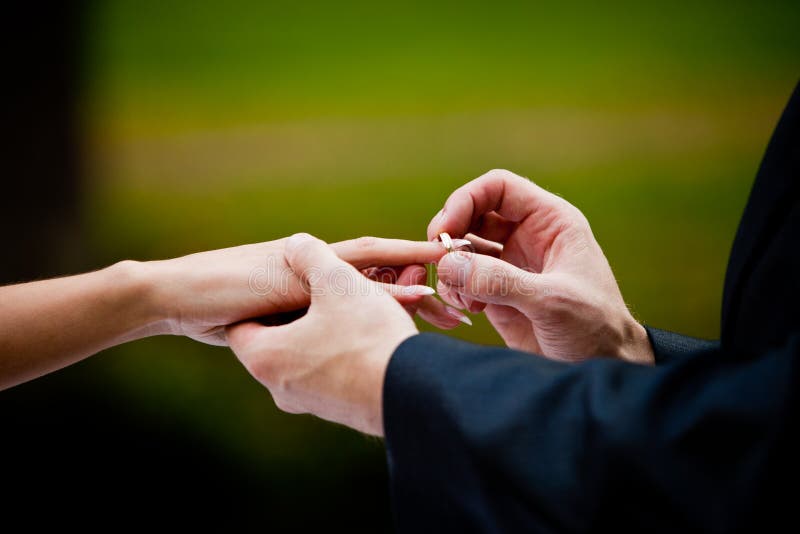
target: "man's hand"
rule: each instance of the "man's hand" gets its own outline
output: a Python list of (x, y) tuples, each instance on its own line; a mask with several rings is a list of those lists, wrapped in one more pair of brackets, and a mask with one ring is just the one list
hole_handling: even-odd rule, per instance
[(610, 267), (583, 214), (567, 201), (508, 171), (493, 170), (456, 190), (428, 226), (428, 237), (433, 240), (441, 231), (471, 240), (478, 253), (460, 252), (448, 254), (439, 261), (439, 293), (448, 303), (475, 312), (485, 309), (488, 318), (510, 347), (544, 355), (553, 359), (575, 361), (594, 356), (611, 356), (642, 363), (653, 363), (653, 354), (645, 330), (631, 315), (624, 302)]
[(255, 322), (246, 322), (227, 328), (227, 335), (231, 348), (250, 373), (271, 391), (277, 407), (292, 413), (311, 413), (328, 420), (344, 424), (368, 434), (383, 435), (382, 394), (384, 376), (392, 353), (403, 340), (417, 333), (414, 323), (400, 304), (385, 291), (385, 287), (364, 277), (358, 270), (338, 257), (330, 246), (307, 234), (298, 234), (288, 239), (285, 245), (285, 261), (310, 293), (311, 301), (307, 314), (294, 322), (279, 326), (264, 326)]

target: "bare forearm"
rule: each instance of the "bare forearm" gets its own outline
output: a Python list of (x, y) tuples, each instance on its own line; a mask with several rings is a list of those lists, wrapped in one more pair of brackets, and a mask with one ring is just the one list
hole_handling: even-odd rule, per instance
[[(177, 334), (215, 345), (225, 345), (224, 326), (250, 318), (298, 310), (307, 306), (310, 298), (284, 262), (283, 240), (279, 240), (193, 254), (169, 260), (146, 262), (125, 261), (96, 272), (57, 279), (0, 287), (0, 390), (59, 369), (111, 346), (151, 335)], [(445, 251), (435, 243), (365, 238), (337, 244), (337, 251), (344, 259), (360, 268), (426, 263), (438, 260)], [(394, 297), (403, 304), (412, 304), (428, 293), (416, 295), (400, 292)], [(260, 273), (267, 277), (265, 289), (254, 284), (253, 275)]]
[(10, 286), (0, 288), (0, 389), (4, 389), (74, 363), (106, 348), (128, 341), (161, 333), (162, 327), (152, 295), (152, 286), (137, 262), (121, 262), (99, 271), (75, 276)]

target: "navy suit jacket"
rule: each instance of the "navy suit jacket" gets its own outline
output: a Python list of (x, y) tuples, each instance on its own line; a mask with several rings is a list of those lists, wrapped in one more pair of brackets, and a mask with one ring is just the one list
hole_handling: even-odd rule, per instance
[(388, 367), (384, 389), (385, 433), (396, 524), (401, 532), (611, 531), (701, 531), (724, 532), (789, 528), (796, 516), (798, 445), (794, 431), (797, 420), (800, 365), (800, 89), (798, 85), (768, 146), (734, 243), (725, 284), (720, 342), (707, 342), (648, 328), (658, 365), (651, 368), (603, 358), (576, 364), (560, 363), (508, 349), (473, 345), (440, 335), (422, 334), (408, 339), (395, 352)]

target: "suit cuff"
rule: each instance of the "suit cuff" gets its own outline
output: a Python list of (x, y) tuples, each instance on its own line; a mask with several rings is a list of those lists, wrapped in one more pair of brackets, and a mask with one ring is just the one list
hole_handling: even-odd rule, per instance
[(682, 359), (704, 351), (713, 350), (719, 348), (719, 342), (686, 336), (659, 329), (645, 325), (649, 340), (653, 348), (656, 364), (659, 365), (668, 363)]
[(448, 362), (461, 354), (457, 346), (465, 343), (439, 334), (423, 333), (411, 337), (402, 342), (395, 351), (389, 363), (386, 373), (383, 392), (383, 415), (385, 439), (390, 471), (396, 473), (394, 463), (398, 456), (396, 452), (402, 451), (403, 455), (417, 458), (431, 453), (425, 445), (427, 441), (437, 442), (435, 434), (444, 431), (442, 421), (436, 413), (442, 409), (444, 389), (442, 381), (448, 374)]
[[(459, 514), (447, 509), (454, 505), (442, 495), (459, 495), (464, 491), (452, 486), (463, 480), (463, 475), (455, 477), (444, 474), (453, 464), (464, 464), (460, 457), (467, 455), (467, 447), (455, 446), (460, 434), (448, 408), (456, 400), (448, 398), (447, 380), (452, 378), (454, 369), (470, 369), (470, 363), (478, 346), (437, 334), (423, 333), (408, 338), (395, 351), (388, 366), (384, 383), (383, 400), (383, 412), (385, 441), (395, 524), (398, 532), (438, 531), (467, 525), (439, 524), (420, 524), (419, 517), (428, 517), (427, 521), (449, 517), (451, 521), (458, 521)], [(432, 505), (441, 508), (434, 514), (429, 512)]]

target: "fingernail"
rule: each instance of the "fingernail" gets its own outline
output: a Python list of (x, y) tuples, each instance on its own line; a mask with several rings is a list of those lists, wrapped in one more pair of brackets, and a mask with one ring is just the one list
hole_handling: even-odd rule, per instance
[(455, 318), (459, 321), (467, 325), (472, 326), (472, 322), (470, 318), (465, 315), (458, 310), (450, 306), (446, 306), (445, 309), (448, 314)]
[(471, 246), (472, 244), (469, 240), (465, 239), (453, 239), (452, 241), (452, 245), (454, 249), (466, 246)]
[(412, 285), (410, 286), (403, 286), (400, 291), (404, 295), (435, 295), (435, 290), (429, 286), (417, 285)]

